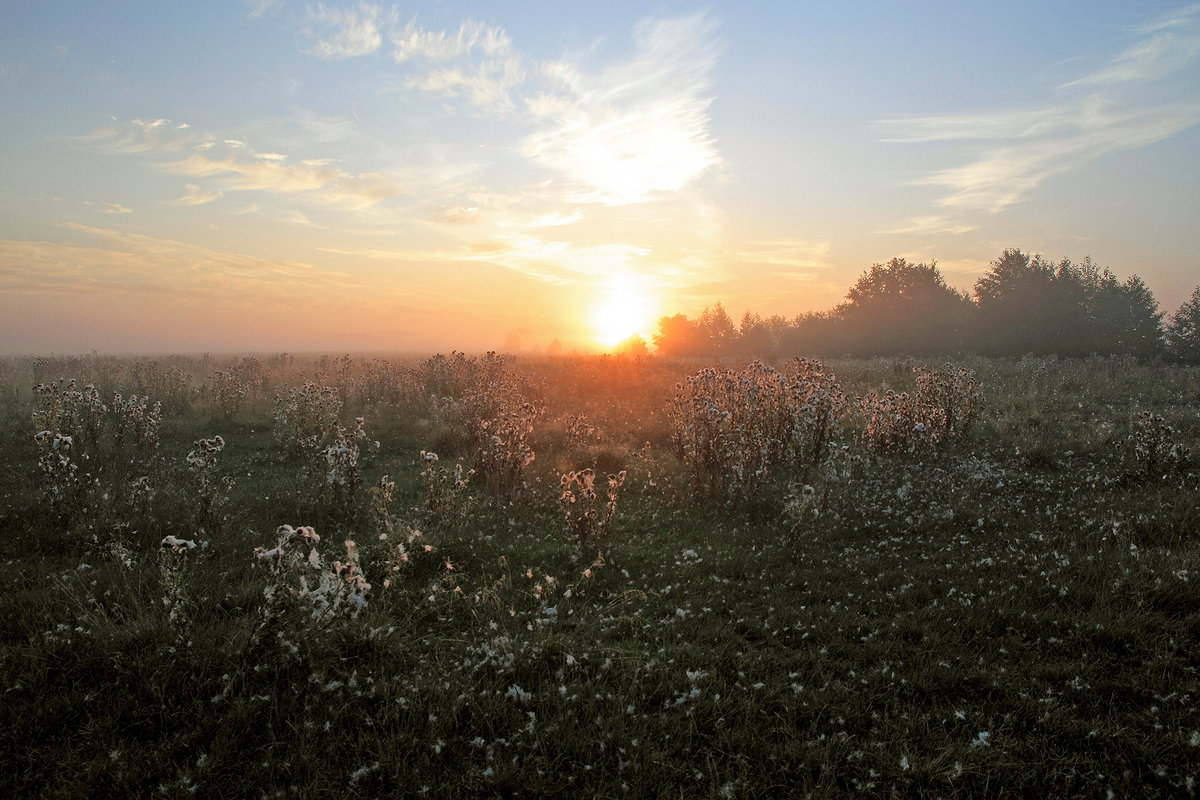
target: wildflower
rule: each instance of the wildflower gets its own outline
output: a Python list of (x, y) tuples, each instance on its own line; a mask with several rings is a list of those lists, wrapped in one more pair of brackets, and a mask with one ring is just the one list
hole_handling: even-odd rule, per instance
[(196, 548), (197, 544), (194, 540), (188, 540), (180, 539), (172, 535), (165, 536), (159, 545), (163, 548), (169, 548), (172, 552), (181, 553)]

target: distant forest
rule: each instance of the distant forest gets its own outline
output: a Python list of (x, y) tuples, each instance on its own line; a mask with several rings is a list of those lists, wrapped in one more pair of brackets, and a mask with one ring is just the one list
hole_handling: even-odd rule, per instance
[[(1200, 288), (1167, 320), (1150, 290), (1138, 275), (1123, 280), (1087, 259), (1077, 264), (1065, 259), (1057, 263), (1010, 248), (990, 265), (969, 294), (948, 286), (936, 265), (897, 259), (870, 267), (848, 291), (845, 301), (830, 311), (806, 313), (791, 319), (777, 315), (765, 317), (747, 311), (737, 325), (721, 304), (705, 309), (696, 320), (681, 314), (660, 318), (653, 340), (659, 354), (670, 356), (753, 356), (771, 358), (799, 356), (936, 356), (971, 352), (993, 356), (1052, 355), (1065, 356), (1124, 355), (1142, 359), (1163, 358), (1200, 365)], [(646, 343), (636, 337), (623, 345), (625, 350), (646, 350)]]

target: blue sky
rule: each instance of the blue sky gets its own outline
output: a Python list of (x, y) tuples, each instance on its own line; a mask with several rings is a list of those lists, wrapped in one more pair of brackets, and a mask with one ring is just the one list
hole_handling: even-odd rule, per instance
[(1200, 6), (1169, 3), (504, 3), (195, 3), (12, 3), (0, 32), (0, 174), (0, 351), (324, 350), (543, 347), (553, 339), (588, 348), (631, 332), (650, 333), (657, 316), (723, 302), (730, 311), (793, 314), (834, 306), (863, 269), (896, 256), (937, 261), (952, 284), (966, 289), (1007, 246), (1078, 261), (1087, 255), (1121, 275), (1141, 274), (1170, 312), (1200, 283), (1200, 233)]

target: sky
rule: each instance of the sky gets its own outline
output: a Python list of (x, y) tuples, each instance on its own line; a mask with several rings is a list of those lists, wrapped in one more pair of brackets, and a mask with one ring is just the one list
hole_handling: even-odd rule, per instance
[(659, 317), (722, 304), (737, 320), (744, 311), (790, 316), (835, 306), (863, 271), (896, 256), (938, 265), (950, 284), (967, 291), (1005, 248), (1095, 263), (1145, 280), (1169, 314), (1200, 281), (1200, 4), (1145, 2), (651, 2), (304, 2), (267, 0), (191, 3), (8, 0), (0, 34), (0, 354), (488, 350), (602, 349), (633, 333), (650, 337)]

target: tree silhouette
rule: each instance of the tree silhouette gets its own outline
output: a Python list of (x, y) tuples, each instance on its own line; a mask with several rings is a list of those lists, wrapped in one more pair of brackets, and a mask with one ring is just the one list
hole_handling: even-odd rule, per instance
[(979, 312), (976, 345), (982, 352), (995, 355), (1044, 354), (1054, 351), (1052, 344), (1055, 319), (1055, 268), (1037, 256), (1030, 256), (1016, 249), (1006, 249), (999, 258), (992, 262), (990, 270), (976, 281), (974, 292)]
[(688, 319), (686, 315), (677, 314), (660, 318), (653, 340), (659, 354), (671, 357), (682, 357), (702, 354), (703, 350), (702, 341), (696, 324)]
[(1111, 270), (1098, 268), (1089, 257), (1078, 265), (1065, 258), (1057, 264), (1009, 248), (975, 284), (975, 296), (979, 311), (976, 344), (978, 351), (992, 355), (1055, 354), (1073, 356), (1096, 354), (1128, 354), (1143, 358), (1154, 356), (1161, 348), (1161, 316), (1152, 293), (1136, 274), (1122, 283)]
[(1130, 355), (1140, 358), (1150, 358), (1160, 354), (1163, 348), (1163, 315), (1152, 292), (1139, 276), (1133, 275), (1120, 286), (1120, 295), (1123, 303), (1114, 322), (1117, 333), (1117, 349), (1113, 352)]
[(738, 331), (722, 304), (718, 302), (715, 306), (703, 310), (696, 324), (705, 352), (721, 355), (732, 351), (738, 336)]
[(1167, 325), (1165, 334), (1167, 351), (1171, 359), (1188, 364), (1200, 364), (1200, 286), (1197, 286), (1189, 298), (1176, 311)]
[[(942, 355), (968, 350), (990, 355), (1128, 355), (1143, 359), (1158, 356), (1164, 348), (1163, 315), (1150, 289), (1137, 274), (1123, 281), (1107, 268), (1099, 268), (1089, 257), (1077, 263), (1064, 259), (1056, 263), (1015, 249), (1006, 249), (975, 282), (973, 298), (947, 285), (935, 262), (914, 264), (901, 257), (871, 267), (848, 289), (845, 301), (831, 311), (805, 313), (789, 321), (777, 315), (766, 319), (747, 310), (736, 327), (721, 303), (705, 309), (695, 322), (681, 314), (660, 318), (654, 340), (658, 353), (668, 356), (720, 356), (730, 354), (761, 357), (806, 356)], [(1197, 359), (1200, 298), (1196, 295), (1173, 316), (1168, 332), (1172, 357), (1183, 360)]]
[(961, 349), (973, 309), (968, 298), (947, 285), (935, 262), (913, 264), (902, 258), (894, 258), (886, 264), (875, 264), (848, 290), (847, 300), (836, 311), (844, 326), (849, 352), (862, 355), (930, 354), (951, 352)]

